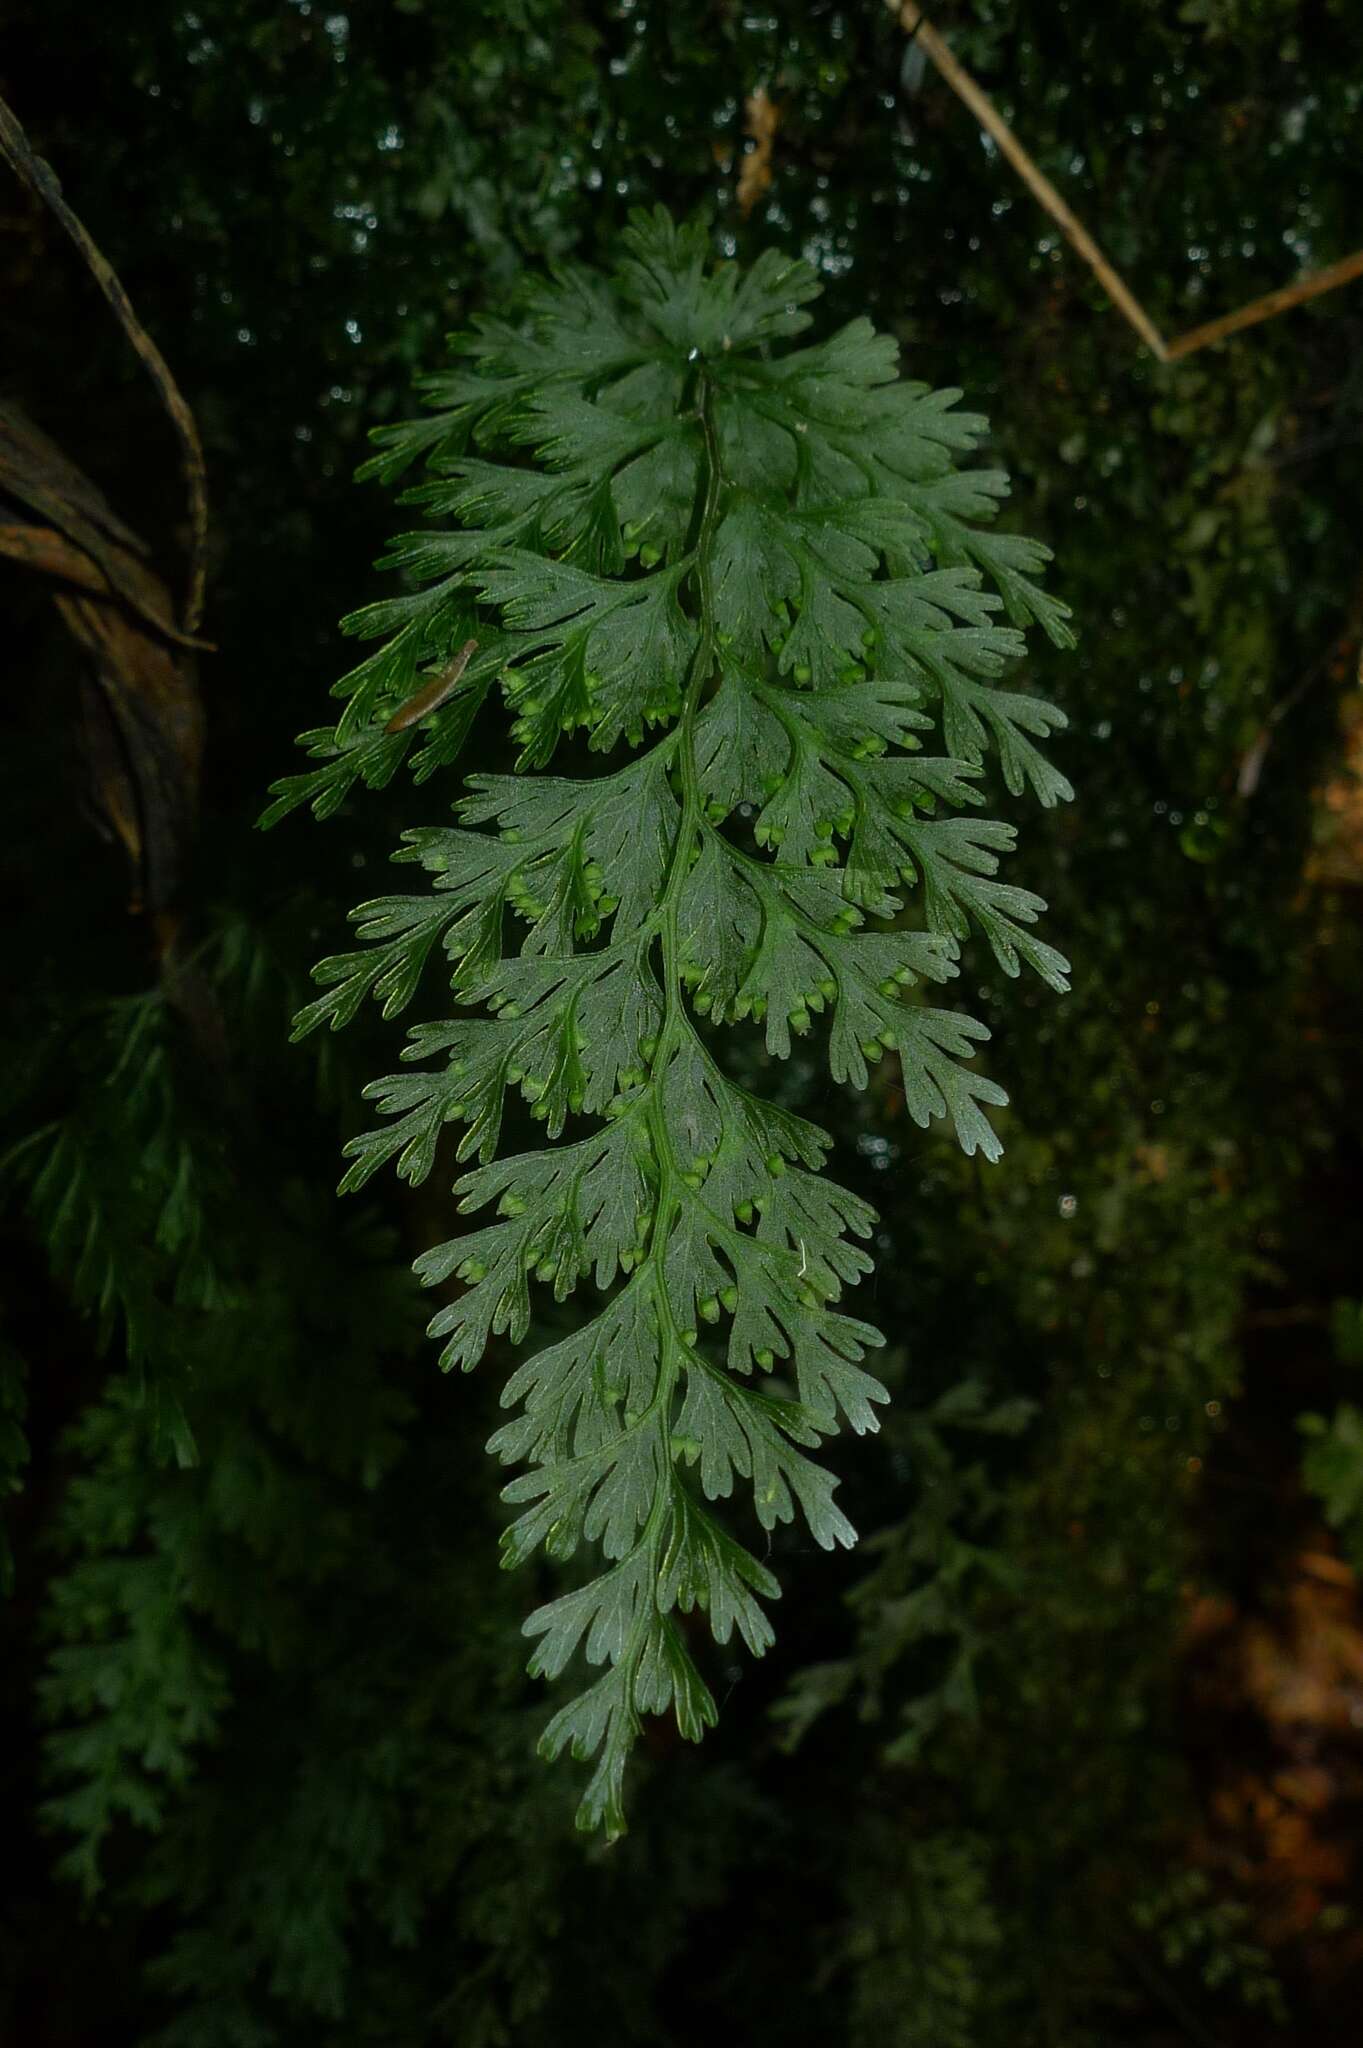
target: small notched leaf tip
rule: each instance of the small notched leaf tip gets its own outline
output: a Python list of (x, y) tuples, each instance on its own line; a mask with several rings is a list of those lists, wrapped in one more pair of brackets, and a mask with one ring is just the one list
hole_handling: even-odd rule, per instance
[[(277, 785), (270, 820), (303, 801), (325, 816), (358, 781), (379, 787), (407, 760), (417, 781), (454, 761), (488, 698), (500, 689), (518, 751), (516, 774), (469, 774), (452, 822), (408, 831), (397, 858), (425, 871), (425, 885), (355, 911), (360, 950), (323, 960), (297, 1032), (349, 1022), (368, 996), (395, 1017), (439, 961), (451, 1014), (412, 1029), (402, 1071), (369, 1086), (380, 1119), (348, 1144), (347, 1190), (390, 1161), (414, 1184), (430, 1174), (449, 1124), (464, 1231), (417, 1261), (421, 1280), (443, 1292), (431, 1325), (446, 1368), (472, 1369), (496, 1340), (518, 1353), (490, 1450), (510, 1468), (502, 1561), (513, 1568), (541, 1552), (568, 1569), (567, 1588), (529, 1616), (533, 1673), (555, 1682), (583, 1663), (597, 1674), (550, 1719), (541, 1748), (591, 1763), (581, 1824), (621, 1832), (626, 1763), (645, 1715), (669, 1713), (693, 1741), (716, 1719), (695, 1614), (716, 1644), (765, 1651), (777, 1581), (715, 1505), (764, 1532), (798, 1521), (828, 1550), (856, 1540), (817, 1449), (840, 1426), (872, 1432), (885, 1392), (863, 1363), (882, 1338), (841, 1303), (869, 1266), (870, 1208), (822, 1175), (828, 1135), (736, 1082), (714, 1026), (740, 1026), (779, 1058), (818, 1024), (833, 1080), (860, 1088), (889, 1056), (915, 1122), (949, 1121), (965, 1151), (999, 1156), (990, 1113), (1007, 1098), (974, 1064), (987, 1030), (946, 1002), (965, 946), (983, 941), (1003, 970), (1065, 988), (1066, 962), (1035, 934), (1041, 899), (999, 876), (1015, 831), (979, 815), (990, 777), (1049, 806), (1072, 794), (1043, 751), (1061, 713), (1006, 684), (1028, 624), (1068, 646), (1067, 610), (1039, 586), (1046, 550), (989, 528), (1007, 480), (962, 468), (985, 423), (898, 372), (896, 345), (863, 320), (798, 347), (818, 285), (807, 265), (770, 252), (748, 271), (710, 261), (706, 235), (657, 213), (635, 216), (612, 275), (570, 269), (528, 289), (513, 319), (479, 321), (426, 389), (427, 417), (379, 433), (372, 474), (425, 473), (405, 497), (428, 521), (391, 550), (408, 591), (354, 613), (346, 629), (382, 644), (336, 687), (346, 704), (336, 726), (303, 739), (318, 768)], [(502, 1151), (509, 1094), (545, 1127), (541, 1150)], [(584, 779), (547, 772), (569, 733), (605, 759)], [(552, 1307), (587, 1288), (576, 1324)]]

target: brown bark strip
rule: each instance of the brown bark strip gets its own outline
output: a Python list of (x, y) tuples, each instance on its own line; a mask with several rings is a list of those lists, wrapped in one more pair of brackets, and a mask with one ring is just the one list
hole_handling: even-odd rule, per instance
[(110, 829), (123, 846), (137, 878), (133, 909), (156, 918), (169, 912), (179, 893), (185, 856), (195, 821), (203, 734), (200, 707), (185, 665), (187, 659), (145, 632), (119, 603), (66, 591), (57, 595), (58, 612), (90, 660), (90, 683), (84, 701), (84, 726), (96, 800)]
[[(169, 596), (159, 578), (150, 576), (145, 566), (149, 551), (144, 542), (118, 520), (93, 484), (15, 404), (0, 403), (0, 500), (10, 498), (40, 521), (99, 572), (105, 583), (159, 633), (173, 643), (203, 650), (206, 644), (180, 632), (174, 621)], [(72, 574), (69, 551), (67, 571), (57, 568), (55, 553), (45, 562), (32, 559), (34, 527), (6, 525), (0, 532), (9, 536), (9, 544), (0, 539), (0, 551), (26, 560), (54, 575)], [(89, 587), (87, 572), (74, 571), (75, 580)]]
[(0, 98), (0, 151), (19, 178), (51, 211), (76, 246), (156, 386), (179, 439), (190, 510), (191, 562), (183, 625), (186, 635), (194, 635), (202, 619), (206, 574), (208, 520), (206, 472), (201, 441), (194, 418), (162, 356), (137, 319), (120, 281), (64, 198), (59, 181), (47, 162), (34, 152), (21, 125), (7, 105)]
[(78, 589), (105, 596), (110, 595), (110, 584), (105, 574), (91, 559), (59, 533), (49, 528), (23, 523), (0, 521), (0, 555)]
[(144, 544), (121, 524), (94, 484), (13, 405), (0, 405), (0, 555), (49, 578), (61, 617), (90, 660), (83, 683), (81, 727), (93, 801), (110, 834), (123, 846), (134, 872), (134, 908), (149, 915), (159, 938), (177, 896), (196, 810), (203, 735), (193, 658), (194, 645), (170, 621), (171, 595), (149, 564)]

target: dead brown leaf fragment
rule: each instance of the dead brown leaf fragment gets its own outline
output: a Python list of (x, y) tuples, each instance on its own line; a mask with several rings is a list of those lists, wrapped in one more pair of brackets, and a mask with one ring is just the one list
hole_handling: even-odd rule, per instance
[(751, 144), (742, 157), (736, 196), (740, 212), (746, 220), (770, 188), (773, 176), (773, 147), (780, 120), (780, 107), (771, 99), (764, 85), (758, 85), (745, 101), (745, 131)]
[(81, 684), (81, 732), (93, 802), (108, 831), (123, 846), (134, 874), (134, 907), (160, 917), (175, 900), (196, 810), (204, 728), (190, 640), (174, 625), (171, 593), (148, 564), (146, 545), (117, 518), (95, 485), (16, 406), (0, 407), (0, 554), (49, 580), (62, 619), (89, 659)]
[[(1319, 1530), (1257, 1609), (1245, 1612), (1230, 1598), (1206, 1595), (1191, 1602), (1183, 1636), (1192, 1701), (1211, 1739), (1204, 1768), (1204, 1818), (1192, 1842), (1196, 1859), (1248, 1898), (1260, 1938), (1272, 1949), (1288, 1942), (1313, 1940), (1321, 1911), (1347, 1897), (1358, 1863), (1356, 1819), (1363, 1795), (1363, 1617), (1356, 1575)], [(1360, 1949), (1355, 1939), (1347, 1946), (1356, 1963)]]

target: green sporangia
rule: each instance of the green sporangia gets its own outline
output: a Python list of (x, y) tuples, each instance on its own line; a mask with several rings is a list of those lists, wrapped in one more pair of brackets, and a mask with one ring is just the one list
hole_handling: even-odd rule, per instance
[[(451, 823), (407, 831), (397, 858), (425, 871), (425, 888), (365, 903), (352, 914), (363, 950), (323, 960), (296, 1032), (345, 1024), (369, 995), (394, 1017), (441, 957), (455, 1015), (410, 1030), (403, 1071), (368, 1087), (382, 1120), (350, 1143), (344, 1189), (358, 1188), (389, 1159), (413, 1183), (431, 1173), (443, 1127), (460, 1125), (458, 1206), (472, 1226), (417, 1262), (427, 1285), (458, 1284), (430, 1323), (446, 1367), (473, 1368), (494, 1337), (525, 1348), (501, 1400), (510, 1413), (488, 1447), (512, 1467), (504, 1562), (587, 1553), (592, 1575), (528, 1617), (533, 1673), (555, 1679), (582, 1653), (598, 1673), (548, 1724), (542, 1749), (596, 1759), (579, 1820), (621, 1830), (623, 1768), (643, 1715), (668, 1712), (695, 1739), (716, 1714), (677, 1618), (702, 1609), (715, 1639), (764, 1651), (777, 1581), (713, 1510), (742, 1484), (764, 1530), (801, 1515), (824, 1548), (855, 1540), (814, 1451), (841, 1422), (870, 1431), (885, 1391), (861, 1364), (880, 1334), (836, 1305), (865, 1271), (873, 1211), (822, 1176), (829, 1134), (739, 1085), (724, 1069), (729, 1027), (757, 1027), (778, 1059), (820, 1018), (833, 1080), (864, 1087), (870, 1062), (894, 1053), (914, 1120), (949, 1117), (965, 1150), (999, 1154), (987, 1109), (1006, 1098), (972, 1067), (985, 1027), (934, 998), (976, 930), (1009, 976), (1025, 965), (1062, 990), (1066, 962), (1033, 932), (1041, 900), (997, 876), (1014, 828), (977, 815), (990, 750), (1009, 789), (1051, 804), (1071, 791), (1039, 749), (1061, 714), (998, 684), (1031, 622), (1068, 645), (1067, 610), (1036, 586), (1046, 549), (988, 529), (1007, 479), (954, 467), (985, 431), (948, 393), (898, 379), (896, 344), (860, 319), (811, 347), (778, 346), (807, 327), (818, 286), (811, 267), (770, 251), (748, 270), (709, 261), (705, 234), (637, 214), (609, 277), (568, 269), (528, 289), (514, 319), (480, 319), (424, 390), (430, 417), (379, 431), (367, 473), (391, 480), (421, 458), (428, 476), (402, 498), (436, 523), (398, 537), (385, 559), (410, 589), (349, 616), (345, 631), (383, 644), (338, 684), (340, 722), (303, 738), (317, 766), (276, 785), (267, 823), (303, 801), (327, 816), (358, 781), (379, 787), (406, 761), (418, 783), (455, 760), (485, 700), (500, 692), (520, 751), (515, 774), (469, 773)], [(516, 1091), (545, 1127), (545, 1148), (499, 1153), (504, 1109)], [(547, 773), (566, 734), (595, 773)], [(585, 1285), (589, 1302), (576, 1327), (547, 1308)]]

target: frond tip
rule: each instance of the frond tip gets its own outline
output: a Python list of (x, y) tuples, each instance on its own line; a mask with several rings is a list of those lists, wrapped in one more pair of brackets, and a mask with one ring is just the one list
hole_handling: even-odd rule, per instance
[[(555, 1680), (581, 1656), (601, 1674), (548, 1723), (543, 1749), (597, 1759), (580, 1818), (621, 1830), (625, 1762), (644, 1714), (669, 1712), (692, 1740), (716, 1717), (680, 1617), (703, 1611), (715, 1640), (765, 1650), (776, 1580), (704, 1504), (747, 1493), (762, 1530), (799, 1518), (826, 1549), (856, 1540), (815, 1452), (842, 1424), (873, 1431), (884, 1390), (862, 1364), (881, 1336), (837, 1304), (869, 1266), (867, 1205), (822, 1177), (828, 1134), (745, 1090), (725, 1069), (722, 1026), (758, 1027), (776, 1058), (823, 1019), (832, 1078), (863, 1088), (875, 1060), (898, 1056), (908, 1111), (920, 1125), (949, 1118), (965, 1150), (999, 1155), (988, 1112), (1006, 1099), (972, 1064), (985, 1027), (924, 997), (957, 975), (962, 945), (979, 933), (1009, 976), (1026, 968), (1063, 990), (1067, 963), (1034, 933), (1041, 900), (997, 876), (1014, 829), (973, 815), (992, 758), (1008, 790), (1051, 804), (1071, 793), (1040, 748), (1062, 715), (1001, 685), (1029, 623), (1068, 645), (1067, 611), (1037, 585), (1044, 549), (986, 529), (1007, 483), (995, 472), (957, 471), (985, 423), (897, 373), (896, 346), (861, 319), (813, 346), (772, 349), (807, 326), (818, 284), (807, 266), (769, 253), (749, 271), (709, 262), (705, 235), (659, 214), (635, 216), (613, 275), (568, 271), (528, 291), (517, 320), (480, 322), (428, 388), (432, 417), (380, 433), (372, 473), (428, 472), (405, 497), (438, 524), (401, 537), (388, 559), (414, 579), (409, 594), (354, 614), (347, 629), (385, 643), (336, 687), (348, 703), (334, 731), (304, 736), (319, 769), (278, 785), (270, 818), (304, 800), (326, 815), (358, 778), (379, 785), (408, 758), (417, 781), (454, 759), (486, 700), (500, 690), (520, 752), (516, 775), (469, 775), (453, 824), (409, 831), (397, 856), (426, 870), (430, 890), (366, 903), (354, 913), (363, 950), (323, 961), (298, 1030), (347, 1022), (370, 994), (390, 1017), (409, 1004), (431, 959), (443, 958), (455, 1015), (411, 1032), (406, 1071), (372, 1084), (381, 1122), (349, 1144), (351, 1189), (389, 1160), (412, 1182), (430, 1174), (444, 1126), (458, 1127), (458, 1205), (472, 1227), (417, 1261), (424, 1282), (459, 1287), (431, 1322), (446, 1367), (472, 1368), (497, 1338), (523, 1349), (490, 1450), (513, 1466), (503, 1560), (592, 1558), (583, 1581), (531, 1615), (532, 1673)], [(589, 1287), (591, 1310), (569, 1333), (536, 1343), (538, 1305)], [(545, 1125), (544, 1150), (501, 1152), (509, 1093)], [(542, 773), (572, 732), (609, 761), (585, 777)]]

